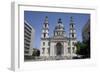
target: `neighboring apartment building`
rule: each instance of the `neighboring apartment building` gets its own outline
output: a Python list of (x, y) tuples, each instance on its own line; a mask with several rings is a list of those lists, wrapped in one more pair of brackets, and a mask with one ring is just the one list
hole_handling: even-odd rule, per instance
[(34, 35), (35, 31), (33, 27), (26, 21), (24, 19), (24, 56), (31, 56), (33, 51), (33, 47)]
[(84, 42), (90, 39), (90, 20), (89, 18), (86, 24), (85, 24), (82, 30), (82, 38)]

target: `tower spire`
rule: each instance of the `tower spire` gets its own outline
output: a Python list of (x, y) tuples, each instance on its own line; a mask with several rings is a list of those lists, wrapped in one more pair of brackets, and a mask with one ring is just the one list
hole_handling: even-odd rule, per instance
[(76, 48), (75, 43), (77, 42), (76, 37), (76, 35), (75, 24), (73, 20), (74, 20), (72, 16), (70, 18), (70, 25), (69, 23), (70, 27), (69, 33), (69, 37), (70, 41), (69, 39), (70, 47), (70, 51), (71, 49), (70, 55), (71, 53), (71, 59), (72, 57), (76, 52)]
[(44, 22), (42, 30), (42, 38), (49, 38), (49, 27), (48, 16), (46, 16)]
[(70, 18), (70, 28), (69, 37), (72, 38), (76, 38), (76, 35), (75, 24), (73, 20), (74, 20), (72, 16)]

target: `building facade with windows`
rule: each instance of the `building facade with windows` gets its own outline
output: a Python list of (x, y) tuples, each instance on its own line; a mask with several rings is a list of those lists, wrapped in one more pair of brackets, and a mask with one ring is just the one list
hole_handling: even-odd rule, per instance
[(26, 21), (24, 19), (24, 56), (31, 56), (33, 52), (33, 47), (34, 35), (35, 31), (33, 27)]
[(53, 36), (50, 37), (49, 34), (49, 29), (50, 31), (49, 25), (49, 21), (47, 16), (46, 15), (42, 29), (41, 40), (41, 52), (40, 50), (41, 56), (46, 57), (51, 57), (49, 56), (54, 57), (60, 56), (63, 57), (67, 56), (68, 57), (76, 55), (76, 48), (75, 43), (77, 42), (76, 38), (76, 34), (75, 25), (73, 19), (73, 17), (71, 17), (69, 25), (70, 26), (69, 31), (69, 35), (65, 35), (67, 34), (65, 31), (65, 26), (64, 26), (62, 21), (61, 18), (59, 18), (57, 23), (53, 32)]

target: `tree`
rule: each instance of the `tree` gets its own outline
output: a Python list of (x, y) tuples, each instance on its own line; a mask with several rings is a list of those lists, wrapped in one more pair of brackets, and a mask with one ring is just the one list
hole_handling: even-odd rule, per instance
[(34, 49), (32, 56), (36, 57), (34, 56), (40, 56), (40, 51), (38, 49)]
[(40, 56), (40, 51), (38, 49), (36, 54), (38, 55), (36, 56)]
[(80, 53), (81, 43), (82, 42), (77, 41), (79, 42), (75, 43), (75, 45), (77, 48), (76, 54), (79, 54)]
[(74, 45), (78, 48), (77, 49), (76, 53), (80, 55), (83, 55), (85, 59), (86, 58), (90, 58), (90, 39), (88, 40), (84, 42), (85, 41), (81, 42), (78, 42)]

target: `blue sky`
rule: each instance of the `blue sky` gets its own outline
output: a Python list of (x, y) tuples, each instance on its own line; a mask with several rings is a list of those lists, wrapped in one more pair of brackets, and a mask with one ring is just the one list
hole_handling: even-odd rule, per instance
[(78, 41), (82, 41), (82, 29), (84, 25), (85, 25), (87, 21), (90, 17), (90, 14), (75, 13), (66, 13), (52, 12), (46, 12), (32, 11), (24, 11), (24, 20), (26, 20), (31, 26), (32, 24), (32, 26), (35, 30), (35, 38), (33, 46), (34, 48), (38, 48), (39, 50), (40, 46), (40, 42), (41, 38), (40, 40), (41, 34), (42, 26), (44, 22), (45, 18), (45, 16), (48, 16), (49, 24), (49, 28), (50, 36), (54, 35), (53, 34), (53, 31), (55, 27), (57, 24), (59, 18), (63, 19), (62, 20), (62, 22), (65, 27), (65, 29), (67, 36), (69, 36), (68, 32), (69, 34), (69, 29), (70, 17), (73, 16), (75, 24), (75, 27), (77, 35), (77, 39)]

